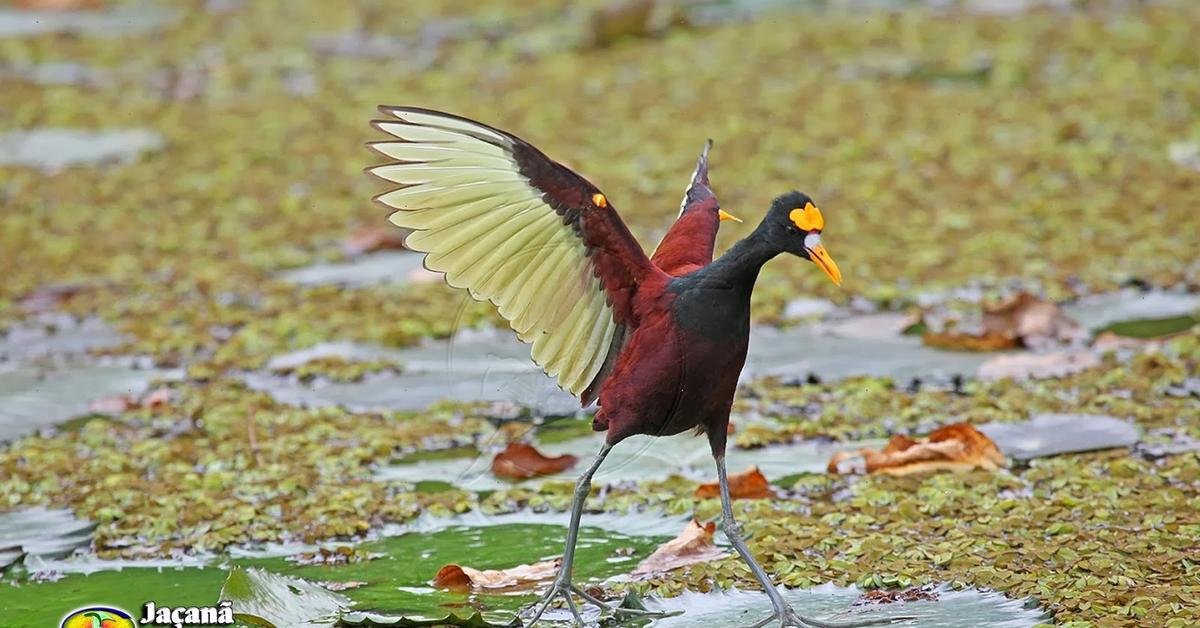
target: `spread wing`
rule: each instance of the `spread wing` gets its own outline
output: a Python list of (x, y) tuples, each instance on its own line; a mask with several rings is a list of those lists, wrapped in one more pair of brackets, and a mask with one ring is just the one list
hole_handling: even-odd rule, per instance
[(698, 160), (690, 182), (681, 201), (679, 214), (680, 218), (685, 212), (712, 201), (708, 200), (716, 198), (711, 189), (708, 174), (708, 156), (713, 144), (712, 140), (708, 139)]
[(666, 273), (677, 276), (689, 273), (712, 262), (714, 245), (720, 221), (718, 213), (719, 204), (710, 187), (708, 175), (708, 155), (713, 143), (711, 139), (706, 142), (683, 198), (677, 219), (661, 240), (651, 256), (652, 261)]
[(532, 358), (565, 389), (590, 404), (623, 341), (625, 327), (635, 323), (632, 301), (640, 283), (658, 272), (610, 204), (593, 184), (515, 136), (480, 123), (446, 113), (410, 107), (380, 107), (389, 118), (372, 124), (393, 138), (370, 143), (371, 148), (395, 161), (370, 168), (369, 172), (396, 185), (375, 200), (394, 210), (390, 222), (413, 231), (404, 242), (407, 248), (425, 253), (425, 267), (444, 273), (450, 286), (466, 289), (474, 299), (491, 301), (523, 342), (532, 343)]

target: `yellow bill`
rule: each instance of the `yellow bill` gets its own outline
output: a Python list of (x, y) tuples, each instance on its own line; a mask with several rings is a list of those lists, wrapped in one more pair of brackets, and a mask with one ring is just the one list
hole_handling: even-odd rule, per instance
[(720, 221), (734, 221), (740, 223), (744, 222), (743, 220), (723, 210), (719, 210), (719, 217)]
[(823, 245), (821, 244), (819, 235), (815, 234), (811, 234), (805, 238), (805, 248), (811, 261), (821, 268), (825, 273), (834, 283), (840, 287), (842, 283), (842, 276), (839, 268)]

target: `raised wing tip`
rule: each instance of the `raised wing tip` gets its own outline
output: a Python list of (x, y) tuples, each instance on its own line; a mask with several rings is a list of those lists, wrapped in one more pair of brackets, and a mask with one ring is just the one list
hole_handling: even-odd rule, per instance
[(704, 148), (698, 160), (696, 168), (693, 174), (691, 183), (693, 186), (698, 185), (703, 185), (707, 186), (709, 184), (708, 175), (708, 156), (713, 144), (712, 140), (708, 139), (705, 144)]

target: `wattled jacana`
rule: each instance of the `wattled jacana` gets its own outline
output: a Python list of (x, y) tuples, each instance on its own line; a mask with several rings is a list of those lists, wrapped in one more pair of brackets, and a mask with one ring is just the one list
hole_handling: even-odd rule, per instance
[[(532, 344), (532, 358), (564, 389), (580, 397), (583, 406), (599, 401), (592, 428), (607, 432), (606, 442), (576, 484), (562, 564), (552, 587), (534, 608), (530, 623), (535, 623), (556, 596), (564, 597), (577, 622), (583, 624), (571, 594), (607, 609), (605, 604), (572, 584), (571, 572), (580, 519), (592, 477), (613, 446), (635, 433), (667, 437), (695, 427), (706, 434), (718, 470), (725, 535), (767, 593), (781, 626), (834, 625), (799, 617), (786, 603), (748, 550), (732, 511), (725, 464), (727, 426), (739, 375), (744, 365), (749, 341), (751, 293), (762, 265), (784, 252), (812, 261), (840, 286), (841, 273), (821, 242), (824, 217), (808, 196), (795, 191), (778, 196), (757, 228), (718, 259), (676, 278), (648, 258), (604, 194), (592, 183), (514, 135), (462, 117), (421, 108), (380, 107), (387, 118), (372, 125), (393, 137), (369, 146), (394, 161), (370, 168), (369, 172), (396, 185), (375, 199), (392, 210), (390, 221), (411, 231), (405, 247), (425, 253), (425, 266), (444, 273), (450, 286), (466, 289), (473, 298), (493, 303), (522, 341)], [(715, 208), (716, 199), (704, 184), (695, 199)], [(696, 177), (706, 165), (703, 154)]]

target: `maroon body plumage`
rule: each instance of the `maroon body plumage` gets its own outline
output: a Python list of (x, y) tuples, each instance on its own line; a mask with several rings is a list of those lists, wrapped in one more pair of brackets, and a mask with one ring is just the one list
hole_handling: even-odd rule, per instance
[(448, 284), (494, 304), (522, 340), (531, 344), (532, 358), (565, 389), (579, 396), (584, 406), (599, 398), (593, 428), (606, 431), (606, 443), (576, 485), (564, 557), (554, 585), (533, 614), (534, 623), (557, 595), (565, 597), (579, 625), (583, 624), (570, 595), (616, 611), (572, 584), (570, 576), (580, 518), (593, 475), (613, 445), (635, 434), (672, 435), (697, 427), (707, 432), (719, 475), (725, 533), (771, 598), (777, 616), (787, 625), (802, 625), (745, 546), (731, 510), (724, 460), (729, 413), (748, 348), (751, 294), (761, 266), (784, 251), (814, 262), (839, 284), (840, 273), (819, 240), (824, 218), (808, 197), (795, 191), (776, 198), (761, 225), (717, 260), (709, 263), (721, 210), (707, 183), (707, 168), (703, 154), (685, 198), (682, 214), (653, 260), (647, 256), (606, 197), (592, 183), (511, 134), (464, 118), (419, 108), (382, 107), (388, 118), (373, 124), (393, 137), (370, 146), (393, 160), (368, 171), (396, 185), (375, 200), (394, 210), (392, 222), (413, 232), (404, 241), (409, 249), (426, 253), (425, 266), (444, 273)]

